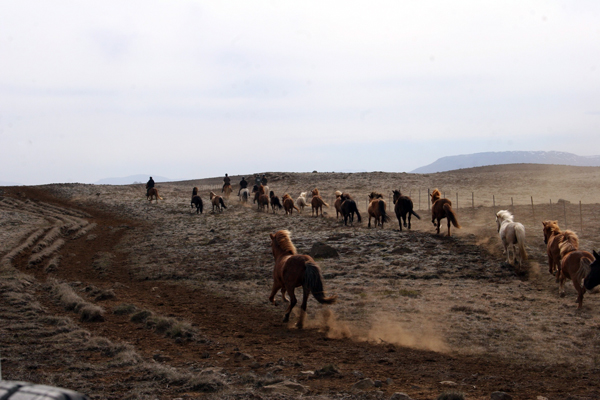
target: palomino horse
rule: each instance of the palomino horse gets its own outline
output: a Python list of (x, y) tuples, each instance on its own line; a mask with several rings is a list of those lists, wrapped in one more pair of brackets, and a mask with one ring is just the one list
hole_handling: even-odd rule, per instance
[(343, 193), (340, 195), (341, 203), (340, 208), (342, 215), (344, 219), (344, 223), (346, 226), (349, 219), (351, 223), (353, 226), (354, 214), (356, 214), (359, 222), (361, 222), (361, 216), (358, 210), (356, 203), (348, 193)]
[[(460, 229), (461, 227), (457, 220), (456, 214), (452, 209), (451, 205), (451, 201), (448, 199), (442, 199), (440, 191), (435, 188), (431, 194), (432, 209), (432, 221), (433, 225), (437, 227), (437, 233), (440, 234), (440, 222), (442, 218), (447, 218), (448, 236), (451, 236), (450, 229), (451, 224)], [(437, 219), (437, 225), (435, 224)]]
[(245, 188), (243, 189), (241, 189), (239, 194), (240, 200), (243, 203), (247, 203), (249, 199), (250, 195), (250, 193), (249, 189)]
[(232, 192), (233, 191), (232, 188), (231, 184), (225, 184), (222, 189), (222, 193), (224, 193), (224, 197), (227, 199), (229, 199), (230, 195)]
[[(515, 258), (521, 267), (523, 262), (527, 257), (525, 246), (525, 227), (520, 223), (514, 222), (514, 216), (507, 210), (499, 210), (496, 215), (496, 220), (498, 233), (504, 248), (504, 253), (507, 257), (507, 263), (514, 265)], [(513, 258), (511, 258), (511, 250)], [(517, 253), (517, 246), (519, 251)]]
[(211, 191), (210, 193), (210, 197), (212, 204), (212, 211), (214, 212), (216, 207), (218, 212), (222, 212), (224, 208), (227, 208), (224, 202), (222, 197), (215, 194)]
[(311, 212), (311, 216), (314, 215), (315, 209), (316, 211), (316, 215), (318, 218), (319, 214), (319, 209), (321, 212), (321, 216), (323, 216), (323, 206), (329, 207), (329, 205), (320, 197), (318, 189), (315, 188), (312, 192), (311, 207), (312, 205)]
[(547, 252), (549, 268), (549, 273), (553, 275), (560, 269), (561, 259), (559, 246), (564, 237), (564, 233), (560, 229), (557, 221), (548, 220), (542, 222), (543, 226), (544, 240), (547, 246)]
[(198, 194), (198, 188), (194, 186), (191, 201), (191, 205), (192, 209), (195, 205), (197, 213), (197, 214), (203, 212), (203, 202), (201, 198)]
[[(395, 213), (397, 217), (399, 224), (399, 230), (402, 231), (402, 224), (409, 229), (411, 229), (411, 220), (412, 214), (420, 220), (420, 216), (413, 210), (413, 204), (412, 200), (409, 196), (405, 196), (401, 194), (400, 190), (393, 190), (393, 201), (395, 205)], [(407, 223), (407, 216), (408, 218), (408, 226)]]
[(560, 244), (561, 264), (557, 274), (557, 281), (559, 284), (559, 293), (560, 297), (565, 297), (564, 283), (567, 279), (571, 279), (572, 283), (578, 294), (577, 300), (578, 308), (582, 307), (583, 296), (585, 292), (584, 279), (590, 271), (589, 266), (594, 260), (594, 256), (588, 252), (578, 250), (579, 245), (577, 236), (573, 231), (566, 230), (563, 234), (563, 240)]
[(147, 190), (147, 199), (151, 202), (153, 198), (153, 196), (156, 200), (157, 203), (159, 198), (160, 199), (163, 200), (162, 196), (161, 198), (160, 196), (157, 189), (155, 188), (151, 188)]
[(291, 196), (287, 193), (283, 195), (282, 199), (283, 205), (286, 215), (289, 213), (291, 215), (293, 214), (293, 210), (295, 209), (299, 212), (300, 212), (299, 208), (295, 205), (293, 200)]
[(303, 286), (303, 298), (301, 306), (302, 311), (296, 326), (302, 329), (306, 311), (308, 297), (311, 292), (314, 298), (322, 304), (333, 304), (338, 296), (325, 297), (323, 285), (323, 280), (319, 266), (316, 263), (309, 255), (298, 255), (295, 247), (290, 238), (290, 232), (286, 230), (280, 230), (274, 234), (270, 234), (272, 251), (275, 262), (273, 274), (274, 281), (269, 301), (276, 305), (275, 296), (280, 289), (282, 298), (286, 303), (286, 291), (289, 295), (290, 299), (290, 303), (286, 311), (283, 322), (288, 322), (290, 314), (297, 301), (295, 294), (295, 287)]
[(270, 191), (269, 195), (271, 207), (274, 214), (275, 212), (276, 206), (278, 209), (282, 209), (283, 207), (278, 196), (275, 196), (274, 192), (272, 191)]
[(386, 204), (383, 199), (383, 195), (374, 191), (369, 194), (369, 198), (368, 215), (369, 215), (368, 226), (370, 229), (371, 225), (371, 218), (374, 218), (375, 222), (375, 226), (381, 225), (382, 229), (383, 229), (385, 221), (389, 223), (390, 219), (386, 212)]
[(300, 196), (297, 198), (296, 203), (300, 210), (300, 212), (301, 212), (305, 209), (303, 208), (308, 206), (308, 204), (306, 198), (306, 192), (301, 192)]

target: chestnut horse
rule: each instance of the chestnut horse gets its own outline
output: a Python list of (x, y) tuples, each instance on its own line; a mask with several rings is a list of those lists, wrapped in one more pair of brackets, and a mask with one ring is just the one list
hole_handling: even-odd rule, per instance
[[(507, 263), (513, 265), (514, 260), (517, 259), (519, 267), (527, 257), (525, 246), (525, 229), (522, 223), (514, 222), (514, 216), (507, 210), (499, 210), (496, 215), (496, 224), (497, 222), (498, 233), (503, 245), (504, 253), (507, 257)], [(511, 261), (511, 249), (513, 257)], [(519, 251), (517, 253), (517, 246)]]
[(222, 197), (215, 194), (211, 191), (209, 195), (212, 203), (212, 211), (214, 212), (216, 206), (217, 211), (222, 212), (224, 208), (227, 208), (224, 202)]
[(336, 219), (338, 219), (339, 215), (343, 215), (341, 209), (342, 200), (341, 199), (342, 192), (338, 190), (339, 191), (335, 191), (335, 194), (336, 198), (334, 204), (334, 206), (336, 210)]
[(290, 238), (290, 232), (286, 230), (280, 230), (274, 234), (270, 234), (272, 252), (275, 262), (273, 274), (274, 281), (269, 301), (276, 305), (275, 296), (280, 289), (282, 298), (286, 303), (286, 292), (289, 294), (290, 302), (285, 314), (283, 322), (288, 322), (290, 314), (297, 301), (295, 294), (295, 287), (303, 286), (303, 297), (301, 307), (301, 314), (296, 326), (301, 329), (303, 326), (309, 294), (312, 293), (314, 298), (320, 303), (325, 304), (333, 304), (336, 300), (337, 296), (325, 297), (323, 285), (323, 280), (320, 268), (310, 255), (298, 255), (295, 247)]
[(276, 206), (278, 209), (282, 209), (283, 207), (278, 196), (275, 196), (274, 192), (272, 191), (269, 192), (270, 202), (273, 213), (275, 213)]
[(160, 199), (163, 200), (162, 196), (161, 198), (160, 196), (157, 189), (153, 187), (147, 190), (147, 199), (151, 202), (153, 198), (153, 196), (156, 200), (157, 203), (159, 198)]
[[(433, 225), (437, 227), (437, 234), (441, 233), (440, 232), (440, 222), (442, 218), (447, 218), (448, 236), (451, 236), (450, 229), (451, 224), (460, 229), (461, 227), (457, 220), (456, 215), (451, 206), (452, 204), (449, 199), (442, 199), (440, 191), (435, 188), (431, 194), (432, 209), (432, 221)], [(437, 225), (435, 224), (437, 219)]]
[(224, 197), (227, 199), (229, 199), (230, 195), (232, 192), (232, 188), (231, 184), (227, 183), (229, 184), (225, 184), (222, 189), (222, 193), (224, 193)]
[[(409, 229), (411, 229), (411, 220), (412, 214), (420, 220), (420, 216), (413, 210), (413, 201), (409, 196), (405, 196), (401, 194), (400, 190), (393, 190), (393, 201), (395, 205), (395, 213), (397, 217), (399, 224), (399, 230), (402, 231), (402, 224)], [(408, 218), (408, 226), (407, 223), (407, 216)]]
[(282, 199), (283, 205), (286, 215), (289, 213), (290, 215), (293, 214), (293, 210), (295, 209), (299, 212), (300, 212), (299, 208), (295, 205), (293, 200), (291, 196), (287, 193), (283, 195)]
[(323, 209), (322, 211), (323, 206), (329, 207), (329, 205), (320, 197), (319, 192), (317, 188), (316, 188), (312, 190), (312, 194), (313, 196), (311, 200), (311, 216), (314, 215), (315, 209), (317, 218), (319, 215), (319, 209), (321, 212), (321, 216), (323, 216)]
[(561, 260), (559, 244), (563, 241), (565, 232), (561, 231), (558, 224), (558, 221), (547, 220), (542, 222), (543, 226), (544, 242), (547, 246), (547, 252), (549, 268), (549, 273), (553, 275), (560, 269)]
[(594, 260), (594, 256), (588, 252), (578, 250), (579, 245), (577, 236), (574, 232), (566, 230), (563, 235), (563, 240), (560, 244), (561, 264), (560, 268), (557, 274), (557, 281), (559, 284), (559, 293), (560, 297), (565, 297), (564, 283), (567, 279), (571, 279), (572, 283), (578, 294), (577, 300), (578, 308), (582, 307), (583, 296), (585, 292), (584, 279), (589, 272), (589, 266)]
[(192, 209), (195, 205), (196, 206), (197, 214), (203, 212), (203, 203), (201, 198), (198, 194), (198, 188), (194, 186), (191, 201), (191, 205)]
[(340, 209), (344, 219), (344, 223), (346, 226), (349, 219), (353, 226), (354, 214), (358, 215), (357, 216), (359, 224), (361, 221), (361, 216), (359, 212), (355, 202), (352, 198), (348, 193), (342, 193), (340, 196), (341, 202)]
[(374, 218), (375, 222), (375, 226), (381, 225), (382, 229), (383, 229), (385, 221), (389, 223), (390, 219), (386, 212), (386, 204), (383, 199), (383, 195), (374, 191), (369, 194), (369, 198), (368, 215), (369, 215), (368, 226), (370, 229), (371, 225), (371, 218)]

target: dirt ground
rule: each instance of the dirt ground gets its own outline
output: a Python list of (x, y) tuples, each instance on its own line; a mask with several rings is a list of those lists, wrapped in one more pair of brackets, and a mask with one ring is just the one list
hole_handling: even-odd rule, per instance
[[(582, 250), (599, 249), (600, 168), (520, 165), (475, 168), (427, 175), (396, 173), (267, 173), (271, 190), (296, 196), (317, 186), (330, 206), (323, 217), (311, 217), (310, 208), (287, 217), (283, 212), (258, 212), (255, 204), (243, 205), (232, 195), (223, 213), (212, 212), (207, 193), (219, 187), (220, 178), (157, 184), (162, 200), (148, 204), (143, 185), (122, 186), (71, 184), (0, 188), (0, 353), (3, 378), (60, 386), (84, 392), (94, 399), (255, 398), (388, 398), (400, 391), (415, 399), (434, 399), (443, 392), (460, 392), (468, 399), (489, 399), (492, 392), (504, 391), (516, 399), (600, 399), (600, 295), (586, 292), (582, 310), (576, 310), (574, 289), (569, 281), (562, 299), (553, 276), (549, 274), (540, 221), (551, 218), (579, 234)], [(273, 266), (269, 233), (288, 228), (299, 253), (309, 253), (315, 243), (325, 243), (339, 252), (339, 258), (317, 257), (328, 293), (339, 296), (336, 304), (324, 307), (310, 297), (305, 330), (295, 328), (296, 313), (289, 324), (281, 323), (286, 305), (268, 304)], [(412, 230), (399, 232), (392, 204), (387, 205), (392, 220), (382, 228), (367, 228), (366, 195), (375, 189), (389, 201), (390, 190), (400, 188), (412, 197), (421, 219), (412, 218)], [(498, 240), (494, 213), (500, 209), (510, 209), (527, 230), (528, 262), (518, 269), (506, 263)], [(451, 228), (453, 236), (436, 235), (427, 206), (427, 191), (437, 187), (454, 203), (462, 229)], [(335, 190), (349, 191), (357, 200), (363, 221), (347, 227), (337, 219), (331, 201)], [(193, 186), (199, 186), (205, 212), (198, 215), (189, 203)]]

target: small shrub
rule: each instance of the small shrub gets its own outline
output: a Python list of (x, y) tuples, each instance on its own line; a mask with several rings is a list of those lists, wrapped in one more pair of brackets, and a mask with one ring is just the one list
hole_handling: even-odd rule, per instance
[(133, 322), (138, 323), (142, 323), (146, 321), (147, 319), (153, 315), (151, 311), (146, 310), (142, 310), (142, 311), (137, 312), (131, 316), (130, 320)]
[(459, 392), (444, 392), (437, 397), (437, 400), (465, 400), (465, 395)]
[(124, 303), (118, 305), (113, 309), (113, 313), (116, 315), (128, 315), (134, 313), (137, 309), (136, 305)]

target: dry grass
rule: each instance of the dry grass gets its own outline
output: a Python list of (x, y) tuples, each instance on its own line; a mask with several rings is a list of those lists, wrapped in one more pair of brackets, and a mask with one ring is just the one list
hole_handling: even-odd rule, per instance
[(73, 311), (79, 314), (80, 320), (86, 322), (103, 321), (104, 309), (96, 305), (90, 303), (83, 299), (66, 283), (62, 283), (52, 277), (47, 281), (52, 294), (55, 298), (57, 302), (66, 309), (64, 310)]

